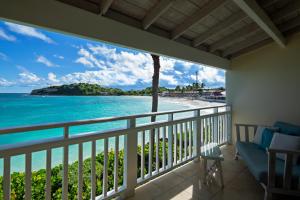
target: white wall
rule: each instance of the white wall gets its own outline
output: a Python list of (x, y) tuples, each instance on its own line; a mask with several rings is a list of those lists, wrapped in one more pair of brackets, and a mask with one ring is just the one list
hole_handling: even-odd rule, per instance
[(286, 48), (282, 48), (274, 43), (268, 45), (248, 54), (233, 59), (231, 65), (231, 69), (227, 71), (226, 76), (227, 102), (233, 106), (233, 122), (263, 124), (272, 125), (274, 121), (279, 120), (300, 124), (300, 34), (296, 34), (289, 40)]

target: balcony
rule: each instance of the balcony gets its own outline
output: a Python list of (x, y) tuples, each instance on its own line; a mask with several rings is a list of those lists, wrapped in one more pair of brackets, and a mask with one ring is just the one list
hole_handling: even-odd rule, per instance
[[(20, 127), (0, 130), (0, 134), (8, 134), (57, 129), (62, 131), (62, 136), (35, 141), (24, 142), (2, 146), (0, 150), (0, 155), (3, 162), (3, 199), (9, 199), (15, 196), (24, 195), (26, 200), (37, 196), (37, 189), (34, 174), (41, 173), (45, 180), (45, 184), (42, 188), (42, 198), (50, 199), (55, 197), (57, 192), (62, 195), (62, 199), (74, 198), (83, 199), (87, 198), (96, 199), (109, 199), (115, 197), (129, 197), (134, 195), (136, 186), (147, 188), (150, 184), (152, 188), (161, 187), (154, 194), (172, 189), (168, 185), (183, 183), (189, 184), (188, 179), (198, 180), (199, 164), (192, 162), (200, 157), (201, 147), (212, 143), (223, 145), (230, 141), (231, 119), (230, 106), (223, 106), (155, 113), (80, 121), (24, 127)], [(73, 127), (95, 124), (112, 123), (119, 121), (128, 122), (126, 127), (117, 129), (91, 132), (83, 132), (75, 134), (71, 131)], [(23, 179), (18, 179), (12, 170), (14, 157), (24, 155), (24, 172)], [(45, 162), (45, 167), (37, 172), (33, 170), (34, 165), (33, 156), (36, 152), (44, 152)], [(57, 166), (53, 161), (54, 156), (62, 157), (62, 163)], [(227, 147), (229, 153), (223, 152), (232, 161), (232, 147)], [(145, 118), (156, 116), (157, 122), (145, 122)], [(55, 171), (62, 179), (58, 183), (54, 181)], [(23, 182), (24, 186), (15, 186), (13, 182)], [(225, 181), (231, 179), (225, 175)], [(21, 192), (15, 192), (21, 188)], [(137, 192), (137, 198), (141, 192)], [(59, 147), (63, 150), (58, 151)], [(239, 168), (238, 164), (235, 168)]]
[(226, 145), (221, 147), (221, 149), (225, 159), (222, 164), (224, 176), (224, 182), (225, 186), (223, 190), (220, 188), (218, 180), (219, 180), (217, 176), (207, 185), (203, 184), (203, 167), (201, 162), (190, 162), (178, 168), (173, 170), (165, 175), (161, 176), (154, 180), (146, 184), (139, 187), (135, 190), (135, 195), (132, 199), (142, 199), (146, 200), (151, 199), (158, 199), (162, 200), (169, 199), (187, 200), (189, 199), (218, 200), (220, 199), (225, 200), (242, 199), (246, 200), (263, 199), (264, 191), (260, 185), (250, 173), (242, 161), (237, 161), (232, 158), (234, 158), (235, 150), (233, 145)]

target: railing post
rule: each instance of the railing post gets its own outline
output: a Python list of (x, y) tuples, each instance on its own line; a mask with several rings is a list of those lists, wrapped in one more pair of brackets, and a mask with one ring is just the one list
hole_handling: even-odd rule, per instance
[[(62, 194), (62, 198), (63, 200), (67, 200), (68, 198), (68, 169), (69, 151), (69, 146), (67, 145), (66, 144), (63, 148), (63, 173)], [(65, 127), (64, 128), (64, 138), (67, 139), (69, 138), (69, 127), (67, 126)]]
[[(172, 152), (173, 146), (173, 125), (170, 125), (168, 128), (168, 166), (170, 169), (173, 165), (173, 150)], [(169, 114), (168, 115), (168, 121), (173, 121), (173, 113)]]
[[(137, 184), (137, 133), (134, 131), (130, 130), (127, 135), (123, 136), (125, 137), (124, 150), (125, 151), (124, 156), (124, 178), (125, 186), (126, 190), (124, 194), (124, 197), (128, 198), (126, 197), (134, 196), (135, 188)], [(127, 120), (127, 127), (128, 129), (132, 129), (136, 127), (136, 118), (132, 118)]]
[(193, 134), (194, 138), (193, 139), (194, 149), (193, 153), (194, 151), (194, 155), (197, 159), (200, 155), (201, 151), (201, 122), (200, 113), (200, 109), (194, 111), (194, 116), (197, 117), (194, 123)]
[[(213, 142), (215, 143), (219, 143), (218, 138), (219, 138), (218, 129), (218, 115), (217, 115), (213, 117)], [(213, 113), (216, 114), (218, 114), (218, 109), (217, 107), (213, 109)]]
[(226, 106), (226, 111), (230, 113), (228, 113), (226, 114), (227, 118), (226, 116), (226, 122), (227, 130), (226, 128), (227, 134), (227, 142), (228, 144), (232, 144), (232, 110), (231, 106)]

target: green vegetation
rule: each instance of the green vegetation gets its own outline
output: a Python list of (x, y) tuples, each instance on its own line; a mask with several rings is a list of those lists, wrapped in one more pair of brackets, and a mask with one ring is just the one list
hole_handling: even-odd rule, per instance
[[(34, 95), (57, 95), (84, 96), (93, 96), (118, 95), (152, 95), (152, 88), (150, 87), (146, 88), (142, 90), (134, 90), (126, 91), (116, 88), (103, 87), (97, 84), (80, 83), (77, 83), (73, 84), (57, 86), (52, 86), (44, 88), (33, 90), (32, 90), (31, 94)], [(168, 89), (164, 87), (160, 87), (159, 92), (167, 91)]]
[[(32, 171), (32, 199), (45, 199), (45, 192), (46, 170), (42, 169), (37, 171)], [(11, 176), (11, 200), (20, 200), (25, 198), (25, 172), (14, 172)], [(62, 193), (62, 181), (63, 167), (62, 164), (54, 167), (51, 171), (51, 199), (61, 199)], [(68, 177), (68, 199), (77, 199), (78, 183), (78, 161), (77, 161), (69, 165)], [(83, 199), (90, 199), (91, 185), (91, 158), (88, 158), (83, 161)], [(102, 195), (103, 168), (104, 154), (100, 153), (96, 155), (96, 195)], [(114, 177), (113, 173), (115, 152), (111, 149), (108, 153), (108, 190), (113, 189)], [(124, 156), (124, 150), (119, 151), (118, 185), (123, 186)], [(145, 157), (144, 174), (148, 174), (149, 150), (149, 143), (144, 145)], [(162, 139), (159, 140), (159, 167), (162, 168), (163, 146)], [(141, 177), (141, 165), (140, 167), (141, 159), (141, 146), (138, 146), (138, 166), (137, 177)], [(154, 144), (152, 163), (152, 171), (155, 171), (156, 163), (156, 144)], [(180, 135), (177, 133), (177, 160), (179, 160)], [(2, 185), (3, 177), (0, 177), (0, 199), (3, 199), (3, 190)], [(182, 158), (184, 155), (185, 132), (182, 135)], [(168, 142), (166, 137), (165, 145), (166, 161), (167, 162)], [(187, 146), (189, 146), (188, 134), (187, 136)], [(187, 156), (189, 156), (189, 151), (187, 151)]]

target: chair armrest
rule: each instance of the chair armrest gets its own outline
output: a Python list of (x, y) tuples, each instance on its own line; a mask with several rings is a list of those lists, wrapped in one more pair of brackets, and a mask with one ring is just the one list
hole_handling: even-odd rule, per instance
[(252, 127), (254, 128), (254, 133), (255, 135), (258, 125), (252, 124), (248, 124), (236, 123), (235, 125), (236, 127), (237, 141), (241, 141), (241, 128), (244, 128), (245, 132), (245, 138), (246, 142), (249, 142), (249, 128)]
[(293, 174), (293, 165), (294, 165), (293, 161), (295, 156), (299, 157), (298, 156), (300, 155), (300, 151), (294, 150), (296, 151), (291, 150), (277, 149), (267, 149), (268, 157), (268, 188), (275, 188), (276, 182), (275, 184), (276, 178), (276, 153), (285, 154), (286, 159), (285, 159), (283, 175), (283, 184), (282, 182), (283, 188), (290, 189), (291, 185), (292, 178)]

